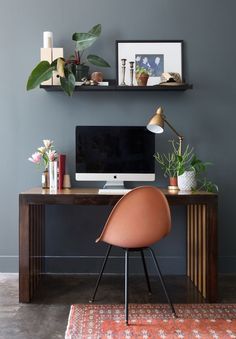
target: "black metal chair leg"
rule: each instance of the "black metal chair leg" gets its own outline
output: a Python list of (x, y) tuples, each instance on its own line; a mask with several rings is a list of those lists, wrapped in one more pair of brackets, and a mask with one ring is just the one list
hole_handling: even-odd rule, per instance
[(98, 287), (104, 271), (107, 260), (111, 249), (112, 245), (109, 245), (107, 251), (101, 270), (99, 274), (99, 276), (97, 280), (93, 295), (91, 299), (90, 301), (89, 299), (89, 303), (95, 302), (94, 301)]
[(127, 326), (128, 324), (128, 272), (129, 274), (128, 269), (128, 251), (130, 250), (126, 249), (125, 250), (125, 322)]
[(143, 250), (141, 248), (141, 256), (144, 270), (147, 284), (149, 294), (152, 294), (150, 282), (147, 269), (145, 259)]
[(168, 294), (166, 289), (165, 285), (160, 269), (156, 258), (154, 252), (151, 248), (148, 248), (148, 249), (150, 252), (154, 262), (155, 266), (160, 278), (161, 283), (165, 293), (166, 297), (171, 308), (172, 312), (173, 313), (175, 317), (177, 317), (174, 307)]

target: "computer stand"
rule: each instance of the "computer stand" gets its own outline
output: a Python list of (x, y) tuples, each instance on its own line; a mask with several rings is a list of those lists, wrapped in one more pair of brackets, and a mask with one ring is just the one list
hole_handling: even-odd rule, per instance
[(124, 181), (106, 181), (105, 186), (104, 184), (103, 189), (125, 189)]

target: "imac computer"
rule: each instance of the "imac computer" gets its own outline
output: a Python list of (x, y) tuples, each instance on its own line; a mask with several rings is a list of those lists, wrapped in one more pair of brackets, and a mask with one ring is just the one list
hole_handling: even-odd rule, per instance
[(106, 181), (104, 188), (113, 189), (124, 188), (124, 181), (155, 181), (155, 161), (153, 156), (155, 152), (155, 134), (151, 133), (143, 126), (76, 126), (76, 181)]

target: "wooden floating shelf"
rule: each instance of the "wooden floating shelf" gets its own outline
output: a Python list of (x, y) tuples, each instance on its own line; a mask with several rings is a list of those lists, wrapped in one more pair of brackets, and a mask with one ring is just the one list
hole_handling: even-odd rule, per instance
[[(84, 85), (80, 86), (76, 86), (74, 91), (76, 92), (89, 91), (117, 91), (117, 92), (121, 91), (126, 92), (139, 91), (148, 92), (153, 91), (151, 92), (160, 91), (183, 91), (194, 88), (192, 84), (189, 84), (185, 83), (178, 85), (166, 85), (144, 86), (121, 86), (117, 85), (115, 80), (107, 80), (111, 84), (108, 86), (86, 86)], [(62, 91), (62, 90), (61, 86), (45, 85), (41, 85), (40, 88), (44, 89), (47, 91)]]

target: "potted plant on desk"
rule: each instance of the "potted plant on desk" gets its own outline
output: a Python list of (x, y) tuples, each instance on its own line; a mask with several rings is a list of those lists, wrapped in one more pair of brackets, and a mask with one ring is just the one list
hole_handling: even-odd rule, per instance
[(155, 159), (163, 171), (165, 177), (169, 177), (169, 184), (168, 189), (173, 190), (179, 189), (185, 191), (200, 190), (204, 190), (208, 192), (214, 192), (218, 191), (217, 185), (208, 180), (206, 177), (202, 177), (202, 173), (206, 172), (207, 166), (211, 164), (210, 162), (202, 162), (194, 153), (194, 149), (187, 145), (181, 155), (179, 155), (179, 142), (175, 142), (174, 140), (171, 140), (172, 151), (166, 154), (158, 152), (154, 154)]
[(168, 177), (169, 179), (169, 184), (168, 189), (177, 190), (178, 188), (177, 178), (179, 161), (178, 156), (178, 155), (174, 150), (174, 141), (172, 140), (169, 142), (172, 144), (173, 150), (172, 152), (168, 152), (167, 154), (163, 153), (156, 152), (154, 155), (155, 160), (156, 160), (162, 170), (164, 174), (164, 177)]

